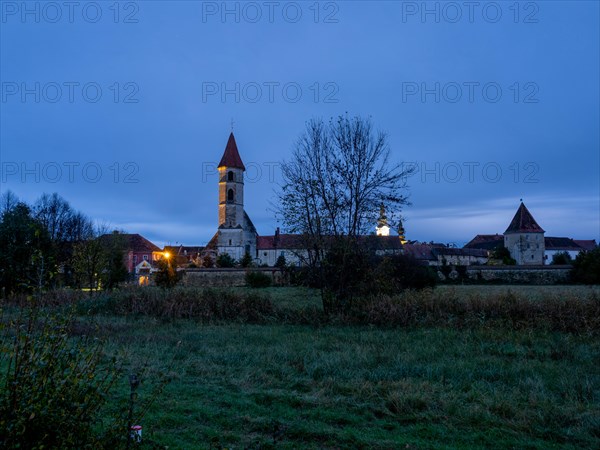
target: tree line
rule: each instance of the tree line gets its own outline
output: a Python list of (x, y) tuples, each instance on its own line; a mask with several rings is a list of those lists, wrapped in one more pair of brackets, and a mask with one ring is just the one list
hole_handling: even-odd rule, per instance
[(66, 287), (87, 288), (91, 291), (101, 287), (109, 289), (127, 278), (128, 273), (123, 260), (125, 245), (120, 235), (116, 234), (109, 239), (101, 239), (109, 232), (105, 225), (99, 225), (83, 213), (73, 208), (69, 202), (56, 193), (44, 194), (31, 205), (21, 200), (10, 190), (0, 195), (0, 287), (2, 296), (6, 296), (23, 293), (29, 294), (55, 288)]

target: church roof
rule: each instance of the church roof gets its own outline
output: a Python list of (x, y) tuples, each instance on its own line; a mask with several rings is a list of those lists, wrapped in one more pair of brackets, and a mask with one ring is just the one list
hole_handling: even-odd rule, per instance
[(522, 202), (521, 202), (520, 206), (505, 233), (537, 233), (535, 232), (543, 233), (544, 231), (537, 223), (531, 214)]
[(233, 168), (237, 168), (241, 169), (245, 171), (245, 167), (243, 163), (239, 154), (236, 142), (232, 131), (229, 137), (224, 153), (218, 166), (219, 168), (224, 166)]

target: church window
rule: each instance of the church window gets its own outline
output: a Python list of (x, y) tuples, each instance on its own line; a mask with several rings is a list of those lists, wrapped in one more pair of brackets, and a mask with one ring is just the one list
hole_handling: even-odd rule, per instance
[(232, 241), (230, 238), (229, 243), (230, 247), (232, 245)]
[(234, 175), (233, 171), (229, 171), (228, 174), (228, 181), (234, 181)]
[(229, 189), (228, 192), (227, 197), (227, 201), (229, 202), (233, 202), (234, 198), (234, 194), (233, 189)]

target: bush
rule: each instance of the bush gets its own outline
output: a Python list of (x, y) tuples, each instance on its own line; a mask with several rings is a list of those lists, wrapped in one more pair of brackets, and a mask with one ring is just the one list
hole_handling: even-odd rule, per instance
[(224, 321), (232, 321), (244, 323), (263, 323), (274, 318), (274, 308), (269, 298), (255, 294), (240, 293), (222, 289), (178, 287), (168, 290), (151, 287), (132, 287), (125, 289), (98, 295), (90, 301), (79, 303), (81, 313), (115, 315), (121, 316), (140, 315), (153, 317), (165, 320), (178, 319), (194, 319), (204, 323), (212, 323)]
[(285, 269), (287, 265), (287, 263), (286, 259), (284, 255), (280, 255), (277, 259), (276, 264), (275, 262), (275, 267), (282, 269)]
[(211, 255), (210, 254), (206, 254), (202, 259), (202, 267), (207, 268), (213, 268), (215, 265), (215, 263)]
[(85, 334), (76, 338), (70, 336), (75, 326), (72, 312), (62, 316), (51, 316), (36, 308), (28, 308), (22, 316), (10, 322), (2, 337), (2, 369), (0, 377), (3, 389), (0, 394), (0, 448), (100, 448), (102, 439), (108, 435), (100, 435), (97, 427), (103, 416), (100, 412), (112, 387), (119, 375), (119, 371), (115, 366), (116, 360), (104, 361), (103, 343)]
[(229, 254), (225, 253), (218, 255), (216, 262), (217, 267), (222, 268), (231, 268), (235, 266), (235, 261)]
[(374, 288), (370, 292), (373, 294), (394, 294), (406, 289), (421, 289), (435, 286), (438, 279), (436, 272), (434, 269), (422, 264), (413, 257), (406, 255), (387, 255), (381, 259), (375, 270), (374, 278), (375, 284)]
[(247, 252), (246, 252), (240, 262), (240, 265), (245, 268), (250, 267), (253, 265), (253, 261), (251, 255)]
[(572, 259), (568, 252), (564, 251), (565, 252), (559, 252), (554, 254), (552, 258), (552, 264), (555, 265), (568, 265), (572, 263)]
[(168, 258), (163, 258), (158, 261), (158, 270), (155, 276), (155, 282), (157, 286), (165, 288), (172, 288), (178, 283), (179, 279), (179, 275)]
[(598, 247), (591, 251), (579, 253), (573, 263), (573, 268), (571, 272), (571, 277), (574, 282), (586, 284), (600, 284), (600, 247)]
[(510, 256), (510, 251), (505, 247), (503, 243), (502, 245), (498, 247), (493, 251), (491, 255), (491, 259), (501, 260), (503, 265), (516, 265), (516, 260)]
[(246, 273), (245, 280), (247, 285), (252, 288), (265, 288), (271, 286), (272, 280), (270, 276), (262, 272), (253, 272), (251, 271)]
[(419, 291), (406, 290), (399, 295), (391, 296), (382, 295), (369, 297), (356, 302), (345, 319), (350, 323), (364, 325), (413, 327), (446, 326), (457, 328), (474, 328), (495, 324), (508, 329), (544, 329), (552, 331), (596, 334), (600, 333), (600, 299), (594, 292), (587, 296), (569, 296), (559, 295), (533, 299), (509, 292), (493, 295), (472, 294), (459, 296), (453, 291), (437, 291), (426, 289)]

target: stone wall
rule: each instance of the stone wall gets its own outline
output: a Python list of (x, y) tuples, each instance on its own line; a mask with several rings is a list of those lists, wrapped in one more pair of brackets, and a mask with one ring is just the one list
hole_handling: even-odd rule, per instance
[(548, 285), (567, 282), (569, 278), (569, 274), (572, 266), (473, 266), (467, 267), (466, 272), (469, 279), (473, 281), (518, 284)]
[(223, 287), (246, 286), (245, 277), (247, 271), (258, 272), (262, 272), (272, 277), (272, 284), (276, 285), (284, 283), (283, 275), (280, 270), (269, 268), (255, 268), (249, 269), (227, 268), (214, 268), (210, 269), (187, 269), (182, 274), (181, 284), (186, 286), (209, 287)]

